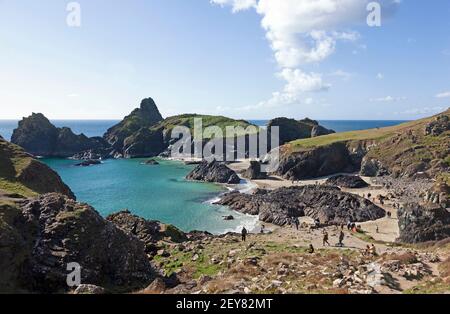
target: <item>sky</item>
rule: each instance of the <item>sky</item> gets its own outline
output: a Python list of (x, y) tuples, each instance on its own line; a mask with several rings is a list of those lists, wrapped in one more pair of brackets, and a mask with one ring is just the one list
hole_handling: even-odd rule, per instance
[[(380, 16), (366, 0), (82, 0), (76, 2), (57, 0), (0, 0), (0, 119), (17, 119), (39, 111), (52, 119), (120, 119), (140, 104), (141, 99), (152, 96), (164, 117), (184, 113), (201, 113), (247, 119), (267, 119), (283, 116), (300, 119), (306, 117), (325, 120), (409, 120), (432, 115), (450, 107), (450, 0), (379, 0)], [(381, 25), (374, 26), (378, 16)]]

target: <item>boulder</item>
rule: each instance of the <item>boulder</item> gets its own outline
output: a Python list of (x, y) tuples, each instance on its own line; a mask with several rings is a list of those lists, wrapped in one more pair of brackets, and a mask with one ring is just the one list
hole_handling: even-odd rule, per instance
[(83, 285), (78, 286), (74, 292), (74, 294), (105, 294), (105, 289), (101, 287), (93, 285), (85, 284), (81, 284)]
[(408, 243), (417, 243), (431, 241), (438, 241), (450, 237), (450, 213), (447, 209), (440, 206), (433, 205), (405, 204), (398, 212), (400, 235), (397, 241)]
[(309, 186), (281, 188), (263, 193), (259, 192), (253, 195), (236, 192), (225, 194), (217, 204), (228, 206), (232, 209), (244, 213), (254, 215), (259, 215), (259, 219), (262, 221), (282, 226), (288, 224), (292, 221), (292, 217), (299, 217), (306, 216), (319, 220), (321, 224), (331, 225), (332, 224), (338, 225), (347, 223), (348, 221), (357, 222), (362, 222), (379, 219), (385, 216), (385, 211), (364, 198), (348, 193), (342, 192), (338, 187), (331, 187), (311, 185)]
[(149, 165), (159, 165), (159, 162), (154, 159), (150, 159), (146, 161), (142, 164)]
[(243, 176), (248, 179), (253, 180), (267, 179), (267, 173), (261, 171), (261, 163), (257, 161), (250, 161), (250, 165), (248, 169), (243, 173)]
[(361, 166), (360, 174), (363, 176), (374, 177), (389, 175), (389, 171), (379, 160), (365, 157), (364, 156)]
[(345, 188), (364, 188), (369, 186), (361, 177), (357, 176), (341, 175), (337, 175), (339, 176), (334, 176), (326, 180), (326, 185), (337, 186)]
[(231, 184), (239, 184), (241, 180), (236, 173), (225, 165), (215, 160), (211, 162), (204, 161), (191, 171), (186, 177), (186, 179), (191, 180), (210, 182), (222, 183)]
[(87, 167), (95, 165), (100, 165), (102, 162), (99, 160), (92, 159), (90, 160), (85, 160), (80, 163), (75, 164), (75, 166), (80, 167)]

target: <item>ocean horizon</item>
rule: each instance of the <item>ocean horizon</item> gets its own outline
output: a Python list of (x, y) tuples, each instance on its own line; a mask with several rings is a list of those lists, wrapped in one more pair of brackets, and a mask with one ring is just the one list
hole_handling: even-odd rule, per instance
[[(75, 134), (80, 134), (82, 133), (89, 137), (102, 136), (108, 129), (121, 121), (122, 120), (98, 119), (89, 120), (77, 119), (56, 119), (54, 120), (49, 120), (57, 127), (70, 127)], [(329, 129), (339, 132), (353, 131), (376, 128), (387, 127), (396, 125), (409, 121), (407, 120), (317, 120), (320, 124)], [(17, 128), (19, 120), (9, 119), (0, 119), (0, 135), (7, 140), (10, 141), (14, 129)], [(249, 122), (258, 126), (264, 126), (271, 120), (246, 120)]]

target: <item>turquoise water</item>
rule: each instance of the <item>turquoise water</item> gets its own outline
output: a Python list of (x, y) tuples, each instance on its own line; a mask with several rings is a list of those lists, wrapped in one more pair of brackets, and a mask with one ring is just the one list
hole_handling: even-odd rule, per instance
[[(222, 206), (212, 205), (210, 201), (226, 190), (222, 186), (206, 183), (187, 182), (184, 177), (193, 168), (180, 162), (170, 161), (160, 161), (160, 165), (152, 166), (141, 164), (142, 159), (124, 160), (106, 160), (102, 165), (87, 167), (74, 167), (76, 161), (63, 159), (42, 159), (45, 163), (58, 172), (66, 184), (68, 184), (77, 197), (78, 201), (89, 203), (103, 216), (128, 208), (133, 213), (143, 218), (157, 220), (174, 225), (185, 231), (200, 230), (208, 231), (216, 234), (240, 230), (244, 224), (248, 229), (255, 229), (257, 218), (235, 212)], [(229, 221), (224, 221), (222, 216), (232, 214), (237, 220)]]

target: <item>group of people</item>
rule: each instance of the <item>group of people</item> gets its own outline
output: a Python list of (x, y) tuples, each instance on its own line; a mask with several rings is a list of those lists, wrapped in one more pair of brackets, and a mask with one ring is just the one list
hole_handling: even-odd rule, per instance
[(377, 252), (374, 244), (372, 243), (371, 245), (367, 245), (365, 251), (364, 249), (363, 255), (368, 256), (377, 256)]
[[(328, 232), (324, 230), (323, 233), (323, 246), (330, 246), (329, 240), (329, 236)], [(343, 240), (344, 242), (345, 235), (342, 229), (339, 234), (339, 242), (335, 245), (342, 247), (344, 246)]]

